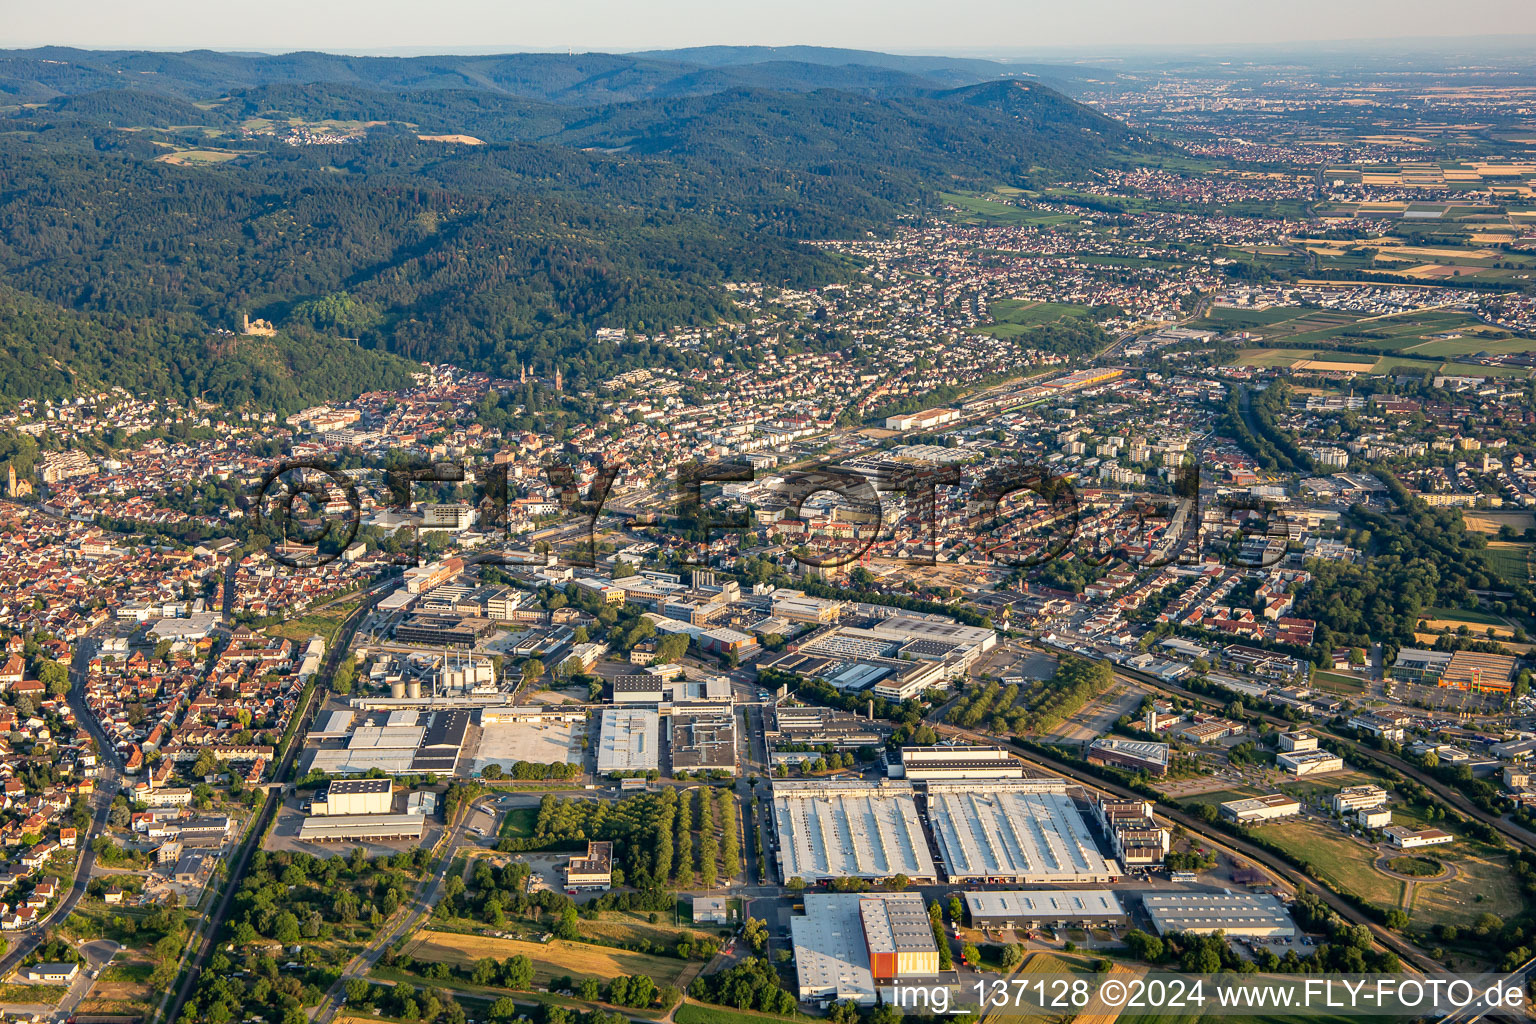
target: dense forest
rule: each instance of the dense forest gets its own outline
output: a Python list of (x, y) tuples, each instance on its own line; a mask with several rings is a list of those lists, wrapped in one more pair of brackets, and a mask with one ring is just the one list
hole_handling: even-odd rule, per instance
[(158, 95), (192, 100), (275, 84), (334, 83), (388, 91), (469, 90), (577, 106), (710, 93), (740, 86), (804, 91), (833, 88), (877, 94), (964, 86), (1003, 77), (1026, 75), (1065, 90), (1085, 81), (1100, 83), (1116, 77), (1110, 70), (1082, 65), (1034, 65), (955, 57), (902, 55), (823, 47), (718, 46), (623, 54), (594, 53), (570, 54), (540, 53), (367, 57), (308, 52), (277, 54), (135, 51), (93, 51), (58, 46), (0, 51), (0, 97), (33, 104), (60, 97), (122, 88), (125, 82)]
[[(851, 278), (857, 268), (798, 242), (889, 231), (902, 217), (925, 214), (940, 188), (1040, 182), (1102, 163), (1146, 159), (1163, 148), (1035, 81), (975, 81), (986, 62), (875, 68), (822, 63), (716, 64), (704, 70), (736, 79), (699, 88), (621, 90), (617, 78), (655, 73), (647, 61), (598, 55), (491, 63), (455, 59), (401, 88), (384, 87), (401, 66), (308, 54), (251, 62), (221, 54), (110, 55), (36, 51), (0, 55), (0, 99), (51, 93), (40, 105), (0, 106), (0, 306), (0, 400), (61, 395), (80, 383), (115, 382), (139, 389), (277, 407), (326, 395), (326, 388), (389, 386), (404, 365), (344, 356), (373, 350), (422, 361), (447, 361), (511, 376), (522, 363), (588, 380), (655, 354), (592, 343), (595, 328), (618, 325), (642, 332), (738, 317), (720, 284), (748, 279), (783, 287), (810, 287)], [(372, 122), (347, 143), (297, 145), (249, 126), (290, 120)], [(263, 346), (207, 344), (208, 337), (244, 314), (278, 323), (280, 335)], [(304, 370), (322, 361), (292, 357), (324, 344), (325, 379), (306, 382)], [(211, 145), (219, 159), (181, 164), (158, 158)], [(417, 138), (472, 133), (488, 144), (467, 146)], [(590, 83), (604, 67), (615, 76), (601, 97)]]
[(1366, 564), (1315, 560), (1307, 563), (1315, 578), (1298, 601), (1297, 614), (1317, 620), (1320, 628), (1313, 647), (1322, 653), (1339, 644), (1363, 645), (1374, 639), (1386, 639), (1391, 644), (1414, 645), (1416, 625), (1435, 608), (1480, 607), (1472, 591), (1509, 595), (1493, 598), (1485, 605), (1492, 611), (1528, 623), (1536, 620), (1536, 595), (1527, 584), (1501, 578), (1488, 557), (1486, 537), (1467, 529), (1462, 518), (1455, 510), (1431, 507), (1409, 493), (1392, 473), (1377, 468), (1376, 475), (1386, 483), (1400, 513), (1390, 514), (1356, 505), (1349, 510), (1349, 524), (1357, 529), (1357, 542), (1369, 550)]

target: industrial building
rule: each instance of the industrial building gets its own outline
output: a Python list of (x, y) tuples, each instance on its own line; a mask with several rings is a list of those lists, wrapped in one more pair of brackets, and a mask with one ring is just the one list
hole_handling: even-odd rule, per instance
[(852, 877), (880, 880), (903, 874), (915, 883), (936, 883), (938, 875), (919, 821), (911, 785), (891, 782), (777, 780), (772, 785), (774, 817), (782, 878), (798, 877), (810, 884), (835, 878)]
[(655, 711), (624, 708), (604, 709), (600, 725), (597, 767), (598, 774), (620, 772), (659, 770), (659, 716)]
[(1342, 788), (1330, 798), (1331, 809), (1340, 814), (1384, 807), (1387, 801), (1387, 793), (1382, 787), (1372, 784), (1365, 784)]
[(1329, 751), (1314, 749), (1300, 751), (1282, 752), (1277, 755), (1277, 766), (1297, 777), (1316, 775), (1343, 770), (1343, 761), (1340, 756)]
[(1383, 829), (1384, 834), (1392, 845), (1404, 849), (1410, 849), (1451, 843), (1455, 836), (1442, 830), (1433, 828), (1416, 830), (1401, 826), (1390, 826)]
[(916, 894), (901, 893), (888, 897), (866, 897), (859, 900), (858, 908), (873, 978), (878, 981), (898, 978), (935, 975), (939, 969), (938, 949), (931, 922), (921, 897)]
[(1362, 827), (1383, 829), (1391, 825), (1393, 815), (1389, 809), (1384, 807), (1372, 809), (1363, 808), (1355, 812), (1355, 819)]
[(1144, 771), (1156, 778), (1166, 774), (1170, 761), (1170, 747), (1166, 743), (1105, 737), (1099, 737), (1090, 744), (1086, 759), (1090, 764), (1123, 768), (1133, 771)]
[(765, 737), (770, 747), (778, 745), (830, 746), (836, 749), (854, 749), (864, 746), (881, 746), (892, 729), (888, 724), (845, 712), (814, 706), (785, 706), (771, 705), (765, 716)]
[(666, 700), (667, 686), (664, 676), (658, 673), (646, 672), (616, 676), (612, 681), (612, 700), (616, 703), (625, 703), (658, 704)]
[(1265, 893), (1145, 893), (1142, 897), (1143, 906), (1157, 934), (1186, 933), (1205, 935), (1220, 931), (1231, 937), (1291, 939), (1297, 935), (1297, 928), (1283, 904), (1274, 895)]
[(674, 713), (670, 720), (670, 746), (672, 770), (703, 771), (725, 771), (734, 774), (737, 766), (737, 742), (736, 719), (733, 712), (726, 710), (717, 712), (695, 713)]
[(1248, 824), (1282, 819), (1300, 814), (1301, 806), (1299, 801), (1280, 793), (1224, 802), (1219, 805), (1220, 816), (1225, 820), (1241, 824)]
[(1167, 829), (1157, 825), (1153, 817), (1151, 803), (1147, 801), (1129, 801), (1101, 798), (1091, 804), (1094, 814), (1110, 840), (1112, 850), (1120, 865), (1127, 869), (1152, 867), (1161, 863), (1171, 847), (1171, 840)]
[(367, 814), (361, 815), (308, 816), (301, 824), (298, 839), (311, 842), (366, 842), (421, 841), (426, 819), (421, 815), (403, 814)]
[(453, 774), (459, 755), (465, 740), (470, 720), (470, 712), (466, 709), (432, 711), (429, 723), (411, 763), (411, 772), (419, 773)]
[(1108, 883), (1121, 875), (1119, 866), (1105, 860), (1073, 798), (1066, 791), (1066, 784), (1058, 780), (975, 781), (929, 784), (927, 790), (928, 815), (948, 880), (1032, 885)]
[(791, 918), (791, 932), (798, 983), (798, 995), (801, 1000), (852, 1001), (860, 1005), (875, 1004), (881, 983), (898, 979), (938, 981), (938, 948), (920, 895), (906, 893), (851, 894), (807, 893), (804, 898), (805, 914)]
[(438, 648), (449, 647), (460, 647), (473, 648), (481, 635), (489, 630), (489, 623), (478, 623), (468, 619), (450, 616), (422, 614), (413, 616), (395, 627), (394, 638), (398, 643), (420, 645)]
[(924, 781), (969, 778), (1022, 778), (1026, 775), (1023, 763), (1001, 746), (975, 747), (945, 746), (908, 746), (902, 748), (900, 763), (889, 766), (892, 777), (903, 777), (911, 781)]
[(1506, 694), (1511, 692), (1517, 664), (1512, 656), (1466, 650), (1455, 651), (1437, 683), (1441, 687), (1449, 687), (1481, 693)]
[(373, 779), (335, 780), (312, 801), (311, 813), (319, 816), (344, 815), (386, 814), (392, 809), (393, 797), (392, 779)]
[(588, 841), (586, 853), (583, 857), (572, 858), (567, 866), (566, 879), (567, 887), (574, 889), (607, 888), (611, 887), (612, 861), (612, 843), (604, 841)]
[(1119, 900), (1111, 890), (1084, 890), (973, 891), (962, 893), (970, 924), (978, 928), (1010, 928), (1028, 930), (1037, 928), (1070, 926), (1084, 928), (1125, 926), (1129, 921), (1128, 914)]
[[(334, 735), (311, 736), (317, 744), (306, 748), (299, 763), (302, 771), (320, 770), (331, 776), (361, 775), (375, 769), (391, 775), (430, 773), (445, 775), (453, 774), (470, 723), (470, 711), (461, 707), (426, 712), (423, 725), (423, 712), (416, 707), (408, 706), (370, 715), (339, 743)], [(380, 698), (370, 703), (389, 704)]]
[[(827, 627), (791, 645), (787, 652), (759, 666), (798, 674), (805, 678), (822, 678), (842, 691), (871, 691), (874, 695), (899, 701), (944, 684), (948, 678), (964, 672), (981, 654), (996, 645), (997, 633), (990, 628), (965, 626), (943, 616), (928, 616), (906, 613), (868, 621), (864, 625)], [(775, 615), (779, 617), (780, 602), (774, 601)]]

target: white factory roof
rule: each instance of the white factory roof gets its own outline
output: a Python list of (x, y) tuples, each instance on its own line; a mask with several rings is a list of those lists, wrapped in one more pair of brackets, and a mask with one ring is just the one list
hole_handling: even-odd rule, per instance
[(799, 877), (807, 881), (835, 877), (885, 878), (902, 873), (914, 879), (936, 879), (936, 870), (920, 825), (910, 784), (815, 781), (780, 781), (773, 784), (774, 816), (779, 835), (781, 867), (785, 878)]
[(301, 766), (304, 771), (319, 770), (331, 775), (362, 774), (374, 768), (390, 774), (402, 775), (410, 773), (416, 750), (411, 748), (329, 749), (311, 749), (306, 751)]
[(425, 732), (424, 728), (413, 726), (364, 726), (355, 730), (348, 745), (349, 750), (359, 751), (371, 749), (398, 749), (407, 748), (413, 750), (419, 745)]
[(860, 1003), (873, 1003), (876, 995), (860, 911), (861, 900), (873, 894), (806, 893), (804, 897), (805, 914), (790, 918), (791, 934), (801, 998), (851, 999)]
[(1010, 878), (1033, 884), (1104, 881), (1120, 872), (1103, 858), (1074, 800), (1064, 792), (1052, 792), (1026, 782), (972, 780), (951, 784), (928, 785), (928, 815), (950, 878)]
[(353, 717), (353, 712), (349, 710), (332, 710), (319, 716), (317, 727), (311, 729), (308, 735), (310, 739), (318, 739), (345, 736), (350, 728)]
[(1257, 893), (1146, 893), (1142, 898), (1145, 909), (1159, 935), (1180, 932), (1207, 934), (1220, 930), (1230, 935), (1289, 937), (1296, 935), (1295, 924), (1282, 903), (1274, 895)]
[(962, 893), (968, 913), (974, 916), (989, 917), (1011, 915), (1026, 919), (1067, 920), (1074, 918), (1097, 918), (1125, 915), (1124, 907), (1111, 890), (1032, 890), (1028, 891), (973, 891)]
[(611, 708), (604, 711), (601, 721), (597, 765), (598, 773), (603, 774), (619, 771), (641, 771), (659, 768), (659, 716), (655, 711), (620, 708)]

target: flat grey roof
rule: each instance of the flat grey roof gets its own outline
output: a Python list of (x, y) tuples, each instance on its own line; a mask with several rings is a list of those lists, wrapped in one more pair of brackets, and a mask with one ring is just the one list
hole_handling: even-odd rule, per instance
[(971, 780), (961, 783), (928, 785), (928, 815), (950, 879), (981, 878), (1017, 879), (1029, 883), (1106, 881), (1117, 873), (1101, 854), (1074, 800), (1064, 792), (1050, 792), (1025, 782)]
[(1206, 934), (1221, 930), (1232, 934), (1286, 937), (1296, 935), (1296, 927), (1284, 905), (1271, 893), (1147, 893), (1142, 896), (1143, 905), (1158, 933), (1183, 932)]
[(962, 894), (968, 912), (977, 917), (1013, 917), (1027, 919), (1061, 920), (1075, 918), (1125, 917), (1126, 912), (1119, 899), (1110, 890), (1031, 890), (1027, 891), (970, 891)]
[(774, 817), (779, 836), (781, 866), (785, 878), (799, 877), (807, 881), (833, 877), (884, 878), (899, 874), (928, 880), (938, 876), (918, 819), (912, 788), (905, 783), (829, 782), (776, 782), (773, 787)]
[(352, 838), (420, 837), (424, 829), (425, 819), (422, 815), (393, 814), (353, 815), (327, 816), (306, 818), (301, 824), (299, 838), (305, 840), (340, 840)]

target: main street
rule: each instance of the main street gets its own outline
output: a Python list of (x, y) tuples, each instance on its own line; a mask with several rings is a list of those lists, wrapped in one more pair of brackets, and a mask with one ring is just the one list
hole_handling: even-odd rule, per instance
[(436, 850), (437, 868), (418, 884), (411, 903), (399, 909), (392, 920), (379, 930), (370, 944), (347, 963), (311, 1016), (315, 1024), (330, 1024), (345, 1002), (345, 984), (350, 979), (366, 976), (395, 941), (408, 934), (431, 913), (441, 898), (443, 886), (451, 870), (470, 823), (482, 801), (496, 798), (499, 794), (487, 794), (462, 809), (455, 823), (445, 833)]
[(99, 769), (91, 802), (92, 816), (88, 827), (78, 839), (78, 861), (71, 886), (60, 902), (29, 929), (12, 940), (10, 949), (0, 962), (0, 977), (8, 975), (41, 944), (46, 933), (52, 925), (67, 919), (85, 893), (97, 858), (93, 845), (96, 839), (104, 834), (112, 800), (120, 788), (122, 767), (121, 760), (86, 703), (85, 688), (89, 663), (95, 652), (96, 642), (88, 636), (77, 643), (69, 672), (71, 686), (67, 699), (79, 728), (85, 728), (96, 745)]
[(188, 962), (169, 1011), (158, 1016), (162, 1020), (177, 1021), (196, 986), (209, 955), (227, 917), (234, 895), (238, 891), (253, 852), (259, 845), (281, 804), (283, 789), (289, 779), (298, 752), (303, 746), (310, 722), (323, 701), (331, 679), (344, 656), (359, 625), (380, 599), (393, 591), (393, 587), (373, 586), (343, 623), (326, 655), (320, 670), (313, 679), (313, 691), (307, 704), (296, 712), (298, 716), (280, 762), (276, 765), (261, 809), (247, 830), (246, 839), (239, 849), (238, 859), (229, 872), (216, 907), (204, 922), (200, 941)]

